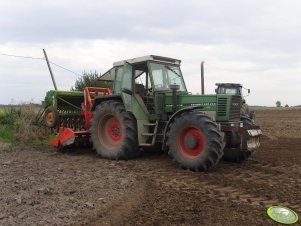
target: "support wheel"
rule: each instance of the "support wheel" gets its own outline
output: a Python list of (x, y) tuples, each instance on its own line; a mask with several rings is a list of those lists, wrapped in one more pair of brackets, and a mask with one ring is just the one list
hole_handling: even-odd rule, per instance
[(58, 126), (59, 122), (59, 116), (58, 112), (54, 107), (50, 106), (46, 108), (44, 115), (44, 122), (46, 126), (50, 128), (54, 128)]
[(96, 109), (93, 113), (90, 130), (91, 130), (91, 139), (94, 147), (99, 155), (105, 158), (114, 159), (128, 159), (134, 157), (137, 153), (138, 145), (137, 140), (137, 131), (136, 120), (132, 115), (125, 111), (123, 104), (121, 102), (114, 100), (109, 100), (101, 103)]
[(169, 147), (169, 154), (175, 161), (179, 163), (182, 168), (198, 171), (199, 170), (208, 170), (216, 166), (223, 154), (224, 142), (223, 143), (224, 135), (218, 128), (217, 124), (207, 115), (197, 112), (185, 112), (174, 119), (174, 122), (170, 125), (170, 129), (167, 135), (167, 144)]

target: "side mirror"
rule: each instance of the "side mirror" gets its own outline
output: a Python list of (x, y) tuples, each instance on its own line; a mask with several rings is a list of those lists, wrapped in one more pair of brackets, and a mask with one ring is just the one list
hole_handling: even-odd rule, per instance
[(216, 87), (215, 91), (216, 95), (218, 93), (218, 89)]
[(176, 84), (170, 84), (169, 87), (172, 91), (176, 91), (179, 90), (180, 86)]
[(250, 94), (250, 89), (248, 89), (248, 94)]

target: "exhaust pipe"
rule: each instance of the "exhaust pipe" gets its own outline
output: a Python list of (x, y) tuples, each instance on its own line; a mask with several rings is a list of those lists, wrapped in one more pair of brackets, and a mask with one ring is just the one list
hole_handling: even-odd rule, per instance
[(202, 61), (201, 64), (201, 88), (202, 92), (201, 92), (203, 96), (205, 94), (204, 81), (204, 63), (206, 62)]
[(172, 111), (175, 112), (176, 112), (177, 108), (177, 90), (179, 90), (180, 86), (176, 84), (172, 84), (169, 86), (172, 91)]

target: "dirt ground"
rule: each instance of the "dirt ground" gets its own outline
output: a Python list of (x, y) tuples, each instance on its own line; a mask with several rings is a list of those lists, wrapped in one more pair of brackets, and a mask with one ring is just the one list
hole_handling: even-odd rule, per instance
[(164, 154), (143, 153), (139, 158), (127, 161), (114, 161), (97, 158), (96, 154), (90, 150), (79, 150), (71, 152), (59, 153), (50, 147), (42, 149), (1, 147), (0, 156), (0, 225), (206, 225), (210, 226), (221, 225), (225, 226), (242, 225), (280, 225), (267, 218), (266, 209), (271, 205), (285, 205), (295, 210), (301, 216), (301, 110), (260, 110), (256, 112), (257, 122), (262, 128), (264, 134), (261, 147), (247, 162), (239, 164), (221, 162), (217, 168), (210, 172), (193, 172), (180, 169)]

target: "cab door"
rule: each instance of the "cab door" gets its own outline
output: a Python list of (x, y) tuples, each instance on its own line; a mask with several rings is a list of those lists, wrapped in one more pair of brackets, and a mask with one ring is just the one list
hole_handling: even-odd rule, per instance
[(132, 107), (133, 103), (132, 103), (133, 87), (133, 66), (127, 62), (125, 62), (124, 65), (123, 70), (123, 74), (121, 88), (121, 94), (123, 101), (125, 107), (127, 111), (132, 111)]

